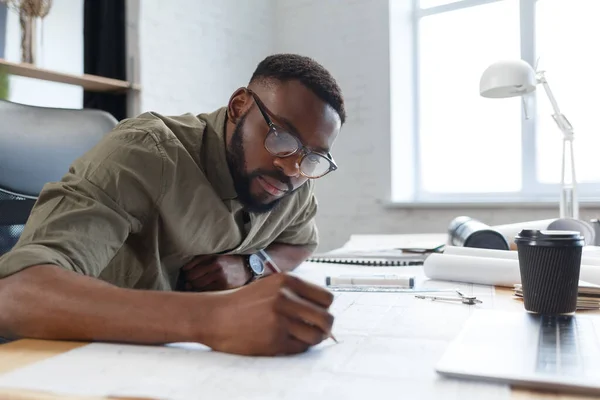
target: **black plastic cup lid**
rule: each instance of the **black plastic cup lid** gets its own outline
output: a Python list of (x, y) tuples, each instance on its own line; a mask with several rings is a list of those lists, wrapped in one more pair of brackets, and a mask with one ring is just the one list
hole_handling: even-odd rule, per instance
[(531, 245), (568, 245), (583, 246), (585, 241), (583, 236), (580, 232), (574, 231), (546, 230), (524, 229), (515, 238), (515, 243), (527, 243)]

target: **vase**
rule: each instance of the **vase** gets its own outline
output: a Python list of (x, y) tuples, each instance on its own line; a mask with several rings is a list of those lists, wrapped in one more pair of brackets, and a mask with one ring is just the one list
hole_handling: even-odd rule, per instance
[(21, 62), (26, 63), (35, 64), (36, 44), (36, 31), (35, 33), (36, 20), (34, 16), (29, 16), (22, 12), (20, 12), (21, 38)]

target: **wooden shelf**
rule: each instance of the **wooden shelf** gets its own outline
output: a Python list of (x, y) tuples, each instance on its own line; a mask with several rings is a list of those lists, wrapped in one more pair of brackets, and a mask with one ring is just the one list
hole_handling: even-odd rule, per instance
[(77, 75), (65, 73), (39, 68), (31, 64), (23, 63), (13, 63), (0, 58), (0, 66), (4, 67), (7, 73), (14, 75), (49, 81), (81, 86), (85, 90), (97, 92), (121, 92), (129, 89), (136, 90), (142, 89), (138, 84), (131, 84), (125, 81), (87, 74)]

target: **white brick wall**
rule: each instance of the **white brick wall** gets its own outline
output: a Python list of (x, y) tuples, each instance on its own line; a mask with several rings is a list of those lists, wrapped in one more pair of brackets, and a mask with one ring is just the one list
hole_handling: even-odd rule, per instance
[(207, 112), (226, 104), (232, 92), (237, 88), (247, 83), (257, 63), (272, 51), (271, 25), (274, 13), (273, 0), (240, 1), (236, 0), (142, 0), (140, 4), (140, 60), (141, 73), (140, 80), (143, 90), (141, 97), (141, 111), (152, 110), (166, 114), (193, 113)]
[[(443, 232), (452, 218), (459, 215), (469, 215), (491, 224), (555, 217), (558, 213), (557, 208), (518, 209), (514, 208), (419, 208), (385, 209), (382, 203), (390, 197), (391, 166), (390, 144), (390, 92), (389, 17), (388, 0), (179, 0), (171, 2), (160, 0), (143, 0), (141, 4), (140, 33), (142, 100), (142, 110), (152, 109), (165, 113), (200, 112), (209, 111), (226, 103), (232, 91), (246, 83), (257, 63), (271, 52), (296, 52), (314, 57), (332, 72), (344, 91), (349, 118), (334, 148), (334, 154), (342, 169), (317, 183), (317, 189), (321, 207), (318, 219), (322, 240), (321, 251), (341, 245), (353, 233)], [(597, 209), (584, 212), (583, 218), (596, 217)]]
[(278, 36), (275, 51), (296, 52), (313, 57), (330, 70), (342, 88), (347, 106), (348, 120), (332, 152), (342, 169), (317, 183), (317, 187), (321, 209), (319, 220), (323, 249), (342, 244), (349, 234), (359, 231), (379, 231), (380, 216), (386, 218), (378, 202), (384, 199), (390, 188), (390, 139), (389, 103), (388, 10), (387, 1), (346, 0), (279, 0), (277, 4), (277, 21), (285, 35)]

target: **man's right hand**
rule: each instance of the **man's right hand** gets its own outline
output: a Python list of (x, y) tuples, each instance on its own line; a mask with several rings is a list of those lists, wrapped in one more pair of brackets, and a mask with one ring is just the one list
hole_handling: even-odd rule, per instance
[(231, 292), (216, 295), (222, 296), (215, 310), (214, 340), (209, 344), (214, 350), (244, 355), (274, 355), (300, 353), (328, 338), (335, 318), (328, 311), (334, 296), (325, 289), (288, 274), (276, 274)]
[(63, 340), (120, 342), (142, 344), (159, 344), (196, 341), (219, 351), (247, 355), (271, 355), (299, 353), (324, 340), (331, 332), (333, 317), (328, 311), (333, 299), (332, 294), (323, 288), (287, 274), (271, 275), (241, 288), (221, 292), (191, 293), (130, 289), (120, 288), (95, 278), (86, 276), (51, 265), (39, 265), (30, 267), (0, 280), (0, 336), (8, 338), (29, 338)]

